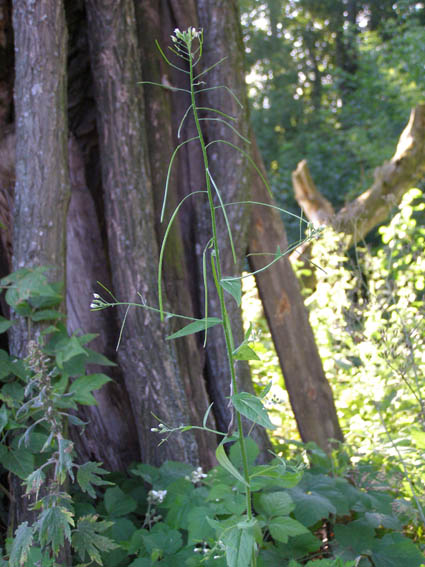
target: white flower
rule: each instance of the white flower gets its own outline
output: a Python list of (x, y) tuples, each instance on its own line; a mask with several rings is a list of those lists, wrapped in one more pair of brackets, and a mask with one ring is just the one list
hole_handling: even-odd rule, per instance
[(167, 490), (152, 490), (150, 491), (149, 491), (147, 499), (149, 503), (154, 504), (161, 504), (163, 501), (167, 493)]

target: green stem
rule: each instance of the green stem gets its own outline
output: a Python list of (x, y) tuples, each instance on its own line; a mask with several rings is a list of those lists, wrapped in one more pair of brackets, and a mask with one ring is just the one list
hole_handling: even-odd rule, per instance
[[(208, 172), (209, 166), (207, 151), (198, 115), (198, 109), (196, 105), (193, 70), (193, 65), (191, 53), (191, 46), (188, 44), (189, 56), (189, 69), (191, 100), (191, 106), (202, 153), (205, 175), (206, 186), (210, 211), (212, 232), (213, 252), (211, 256), (211, 262), (214, 281), (219, 300), (223, 326), (233, 394), (238, 393), (235, 369), (235, 363), (233, 355), (234, 345), (230, 321), (225, 302), (223, 289), (220, 284), (221, 276), (220, 252), (218, 243), (216, 218), (210, 177)], [(252, 518), (251, 495), (247, 454), (241, 416), (235, 409), (237, 420), (237, 428), (242, 460), (244, 478), (247, 484), (246, 493), (246, 511), (248, 520)], [(256, 563), (255, 550), (252, 556), (252, 567), (255, 567)]]

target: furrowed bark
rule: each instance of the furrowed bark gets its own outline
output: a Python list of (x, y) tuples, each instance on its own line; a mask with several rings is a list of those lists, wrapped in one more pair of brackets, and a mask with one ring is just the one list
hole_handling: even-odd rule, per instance
[[(155, 86), (145, 85), (144, 90), (146, 127), (155, 217), (155, 224), (158, 241), (162, 243), (169, 220), (179, 202), (176, 188), (178, 183), (177, 164), (172, 171), (164, 221), (160, 222), (168, 163), (177, 143), (173, 134), (173, 121), (170, 92)], [(191, 315), (195, 312), (190, 292), (190, 283), (191, 275), (186, 264), (184, 246), (179, 220), (176, 218), (168, 235), (164, 258), (163, 271), (164, 289), (169, 302), (168, 307), (171, 312)], [(189, 401), (190, 423), (198, 426), (202, 425), (204, 415), (210, 403), (206, 390), (205, 378), (203, 372), (205, 356), (195, 335), (179, 338), (175, 343), (178, 364), (181, 369), (186, 395)], [(161, 39), (163, 33), (157, 0), (135, 2), (136, 8), (141, 55), (143, 79), (159, 83), (165, 81), (168, 72), (160, 57), (153, 38)], [(215, 463), (214, 448), (214, 440), (210, 434), (197, 430), (195, 434), (198, 444), (201, 464), (209, 468)], [(209, 413), (208, 426), (214, 430), (216, 426), (213, 413)], [(176, 321), (172, 319), (170, 328), (173, 332), (177, 330)], [(169, 42), (169, 33), (165, 40)]]
[[(53, 268), (47, 273), (51, 281), (65, 281), (66, 216), (70, 195), (67, 148), (67, 106), (66, 47), (67, 35), (63, 2), (59, 0), (41, 0), (35, 3), (13, 2), (13, 23), (15, 39), (15, 107), (16, 139), (16, 182), (14, 198), (12, 270), (47, 265)], [(19, 357), (26, 357), (28, 341), (40, 332), (40, 325), (33, 325), (31, 334), (25, 321), (20, 318), (10, 331), (10, 352)], [(23, 492), (20, 481), (13, 476), (11, 489), (15, 499), (15, 519), (16, 525), (25, 520), (34, 521), (34, 514), (28, 510), (29, 501), (21, 499)], [(67, 544), (60, 554), (60, 560), (63, 565), (70, 565), (69, 548)]]
[[(146, 159), (142, 100), (143, 90), (137, 84), (141, 79), (134, 8), (132, 0), (111, 1), (87, 0), (87, 9), (90, 49), (94, 81), (107, 229), (108, 247), (112, 273), (113, 292), (122, 301), (141, 301), (139, 292), (148, 305), (157, 306), (156, 281), (158, 250), (154, 228), (152, 194)], [(190, 417), (183, 381), (177, 364), (174, 345), (167, 341), (168, 327), (160, 322), (157, 315), (140, 308), (129, 309), (118, 357), (123, 371), (134, 414), (143, 461), (158, 464), (167, 459), (182, 460), (195, 463), (198, 459), (198, 450), (193, 434), (175, 435), (172, 442), (157, 446), (159, 441), (150, 431), (158, 424), (152, 413), (174, 425), (188, 424)]]

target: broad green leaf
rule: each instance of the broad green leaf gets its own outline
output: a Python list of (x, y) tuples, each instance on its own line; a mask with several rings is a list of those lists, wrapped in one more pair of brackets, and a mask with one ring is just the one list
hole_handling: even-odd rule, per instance
[(143, 535), (143, 542), (149, 554), (152, 554), (156, 550), (160, 551), (163, 555), (171, 555), (177, 552), (182, 547), (183, 543), (182, 536), (179, 531), (171, 528), (166, 524), (162, 523), (156, 523), (147, 535)]
[(242, 343), (238, 348), (233, 351), (233, 356), (235, 360), (246, 360), (244, 361), (253, 360), (260, 360), (260, 359), (253, 349), (246, 344)]
[(12, 321), (7, 319), (2, 316), (0, 316), (0, 333), (2, 333), (6, 331), (13, 325), (15, 321)]
[(72, 545), (82, 560), (85, 560), (86, 555), (97, 564), (102, 565), (102, 561), (100, 552), (107, 552), (117, 548), (119, 546), (109, 538), (101, 534), (114, 524), (113, 522), (99, 521), (97, 515), (90, 515), (79, 518), (76, 530), (73, 531), (72, 538)]
[(289, 537), (291, 537), (309, 533), (309, 530), (299, 522), (288, 516), (284, 517), (277, 517), (272, 519), (268, 524), (269, 531), (274, 540), (279, 541), (283, 543), (287, 542)]
[(241, 303), (242, 292), (242, 288), (240, 279), (233, 280), (225, 279), (221, 279), (220, 282), (221, 287), (234, 298), (234, 299), (239, 307)]
[(247, 392), (241, 392), (230, 397), (236, 410), (252, 421), (269, 429), (277, 429), (270, 420), (266, 409), (260, 399), (254, 395)]
[(298, 487), (296, 487), (290, 490), (290, 494), (295, 504), (294, 514), (297, 520), (308, 527), (311, 526), (321, 519), (328, 518), (329, 514), (336, 514), (336, 508), (328, 498), (313, 492), (306, 493)]
[(356, 520), (345, 525), (337, 524), (334, 529), (335, 535), (335, 541), (338, 545), (340, 547), (353, 553), (353, 557), (371, 549), (374, 544), (375, 534), (374, 528), (361, 520)]
[(178, 331), (167, 337), (167, 340), (171, 340), (203, 331), (207, 328), (209, 328), (221, 323), (222, 323), (221, 319), (213, 317), (205, 318), (190, 323)]
[(226, 558), (228, 567), (246, 567), (251, 564), (252, 553), (254, 549), (254, 545), (255, 541), (253, 535), (246, 529), (241, 529), (236, 526), (224, 532), (221, 538), (226, 548)]
[(402, 566), (409, 567), (420, 567), (424, 562), (424, 557), (418, 546), (411, 540), (397, 533), (383, 535), (382, 539), (375, 539), (372, 551), (372, 559), (376, 567), (398, 567)]
[(64, 363), (69, 361), (73, 358), (80, 356), (88, 357), (85, 349), (81, 345), (76, 336), (73, 336), (68, 338), (63, 344), (61, 349), (57, 352), (56, 356), (56, 360), (59, 367), (63, 368)]
[(16, 530), (10, 555), (9, 562), (10, 567), (25, 567), (27, 560), (29, 551), (32, 545), (33, 539), (33, 526), (28, 526), (28, 522), (22, 522)]
[(276, 491), (272, 492), (268, 492), (260, 494), (256, 494), (254, 497), (254, 505), (257, 512), (267, 517), (271, 518), (275, 516), (285, 516), (294, 510), (295, 506), (294, 502), (287, 492), (281, 491)]
[(79, 467), (77, 473), (77, 481), (80, 487), (83, 491), (88, 493), (92, 498), (96, 498), (96, 493), (93, 486), (109, 485), (114, 484), (101, 478), (101, 474), (102, 475), (109, 473), (105, 469), (101, 468), (100, 464), (95, 462), (87, 462)]
[(74, 522), (72, 512), (63, 506), (55, 505), (42, 511), (37, 522), (38, 531), (41, 545), (44, 546), (50, 546), (54, 553), (56, 555), (64, 544), (65, 538), (69, 541), (71, 541), (71, 526), (74, 527)]
[(124, 516), (136, 510), (137, 506), (137, 502), (130, 496), (126, 494), (117, 486), (112, 488), (107, 489), (105, 493), (104, 500), (105, 507), (109, 515), (113, 517), (117, 517)]
[(214, 538), (215, 532), (207, 520), (208, 515), (211, 514), (211, 510), (205, 506), (199, 506), (191, 509), (188, 515), (188, 544), (192, 545), (196, 543), (208, 540), (210, 538)]
[(73, 400), (78, 403), (84, 405), (97, 405), (97, 402), (91, 392), (99, 389), (106, 383), (111, 381), (111, 378), (101, 373), (97, 373), (82, 376), (73, 381), (70, 387), (70, 390), (73, 394)]
[[(256, 442), (250, 437), (245, 437), (245, 447), (248, 464), (253, 465), (259, 454), (259, 448)], [(234, 466), (238, 468), (242, 468), (243, 464), (240, 446), (239, 442), (231, 445), (229, 453), (229, 457)]]
[(220, 444), (216, 450), (216, 457), (219, 463), (235, 478), (244, 484), (244, 485), (249, 486), (245, 480), (239, 472), (233, 465), (225, 452), (223, 444)]
[(17, 449), (12, 449), (4, 445), (0, 444), (0, 461), (2, 466), (23, 480), (25, 480), (31, 473), (34, 469), (34, 456), (27, 450), (23, 448)]

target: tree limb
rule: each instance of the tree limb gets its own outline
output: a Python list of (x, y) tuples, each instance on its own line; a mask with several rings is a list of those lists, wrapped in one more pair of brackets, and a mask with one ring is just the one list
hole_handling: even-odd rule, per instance
[[(330, 204), (320, 193), (314, 185), (305, 159), (299, 163), (297, 169), (293, 174), (293, 181), (295, 197), (309, 220), (315, 224), (331, 224), (336, 231), (344, 233), (350, 237), (347, 241), (349, 247), (354, 245), (365, 237), (369, 231), (386, 220), (393, 208), (399, 204), (404, 193), (425, 176), (425, 103), (412, 109), (409, 121), (399, 139), (395, 153), (392, 158), (374, 171), (374, 182), (370, 188), (340, 210), (336, 215), (332, 215), (332, 209)], [(294, 257), (298, 258), (299, 254), (295, 253)]]

